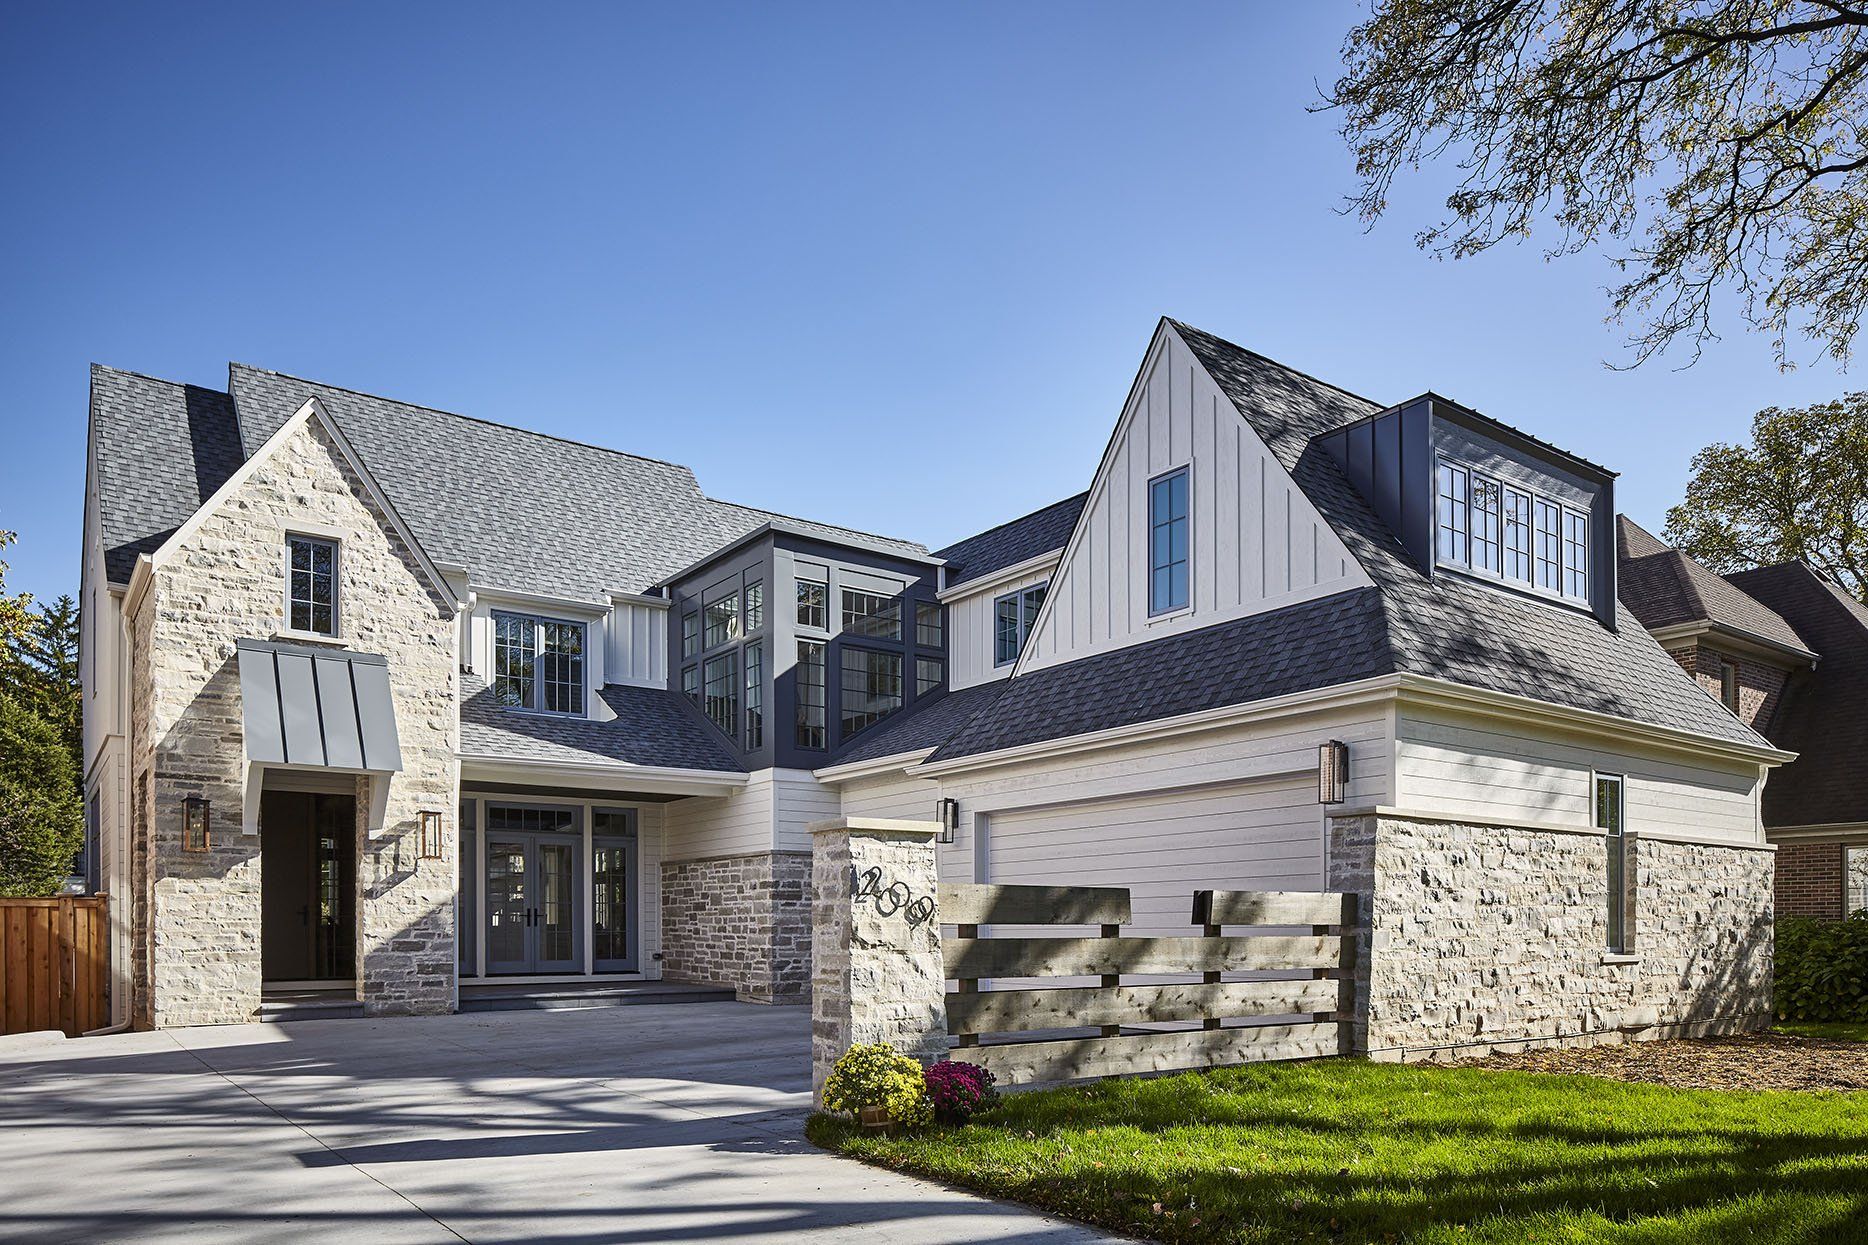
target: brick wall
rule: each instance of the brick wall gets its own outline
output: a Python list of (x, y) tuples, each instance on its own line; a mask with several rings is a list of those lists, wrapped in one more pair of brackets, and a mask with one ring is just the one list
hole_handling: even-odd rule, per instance
[(811, 856), (803, 852), (766, 852), (710, 859), (668, 862), (661, 865), (662, 965), (665, 979), (733, 987), (741, 1000), (770, 1003), (802, 1003), (808, 1000), (811, 971)]
[(1777, 911), (1780, 915), (1810, 917), (1827, 920), (1840, 920), (1844, 915), (1844, 845), (1836, 843), (1783, 843), (1778, 846), (1775, 890)]
[(1746, 657), (1737, 657), (1708, 646), (1701, 645), (1671, 651), (1671, 655), (1711, 696), (1723, 702), (1722, 669), (1728, 665), (1735, 667), (1738, 673), (1739, 703), (1737, 713), (1741, 720), (1761, 732), (1768, 723), (1789, 677), (1789, 671), (1779, 666)]

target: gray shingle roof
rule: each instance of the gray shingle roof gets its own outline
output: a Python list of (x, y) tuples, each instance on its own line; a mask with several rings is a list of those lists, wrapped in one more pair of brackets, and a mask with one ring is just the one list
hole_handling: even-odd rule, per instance
[(1868, 608), (1802, 563), (1789, 563), (1732, 574), (1733, 583), (1776, 610), (1795, 627), (1803, 642), (1822, 656), (1814, 670), (1795, 672), (1766, 730), (1777, 746), (1800, 753), (1798, 759), (1773, 774), (1765, 786), (1762, 812), (1766, 827), (1817, 825), (1868, 821)]
[(1169, 322), (1374, 580), (1375, 589), (1355, 591), (1037, 671), (1015, 675), (1006, 691), (935, 753), (942, 760), (1393, 673), (1413, 673), (1757, 747), (1766, 743), (1687, 678), (1625, 608), (1612, 632), (1590, 614), (1494, 590), (1452, 574), (1431, 577), (1414, 563), (1316, 437), (1384, 407), (1184, 324)]
[(1663, 543), (1624, 515), (1618, 517), (1619, 593), (1622, 602), (1649, 631), (1680, 624), (1702, 622), (1721, 625), (1805, 654), (1809, 651), (1795, 629), (1781, 615), (1686, 554)]
[(1087, 491), (997, 526), (936, 551), (936, 556), (947, 559), (946, 584), (951, 587), (979, 578), (1045, 553), (1062, 549), (1069, 540), (1088, 497)]
[(92, 463), (100, 503), (99, 518), (108, 580), (127, 583), (139, 553), (153, 553), (242, 463), (233, 403), (227, 394), (93, 364), (90, 390)]
[(860, 734), (831, 759), (828, 765), (840, 765), (932, 749), (949, 739), (972, 717), (994, 701), (1008, 684), (1000, 680), (951, 692), (933, 701), (918, 702), (905, 713), (897, 715)]
[(745, 772), (716, 733), (675, 691), (607, 684), (598, 693), (617, 717), (608, 722), (511, 711), (498, 705), (484, 679), (462, 673), (461, 750), (466, 754), (576, 764), (619, 764), (728, 772)]

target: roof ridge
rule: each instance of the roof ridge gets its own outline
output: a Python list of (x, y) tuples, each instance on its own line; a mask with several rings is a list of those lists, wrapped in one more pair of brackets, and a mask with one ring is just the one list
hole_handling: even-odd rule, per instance
[(1230, 348), (1281, 370), (1375, 407), (1378, 412), (1389, 409), (1390, 405), (1351, 390), (1345, 387), (1290, 365), (1216, 334), (1171, 317), (1163, 316), (1164, 320), (1178, 330), (1190, 331), (1218, 342)]
[(943, 549), (951, 549), (978, 539), (1000, 530), (1025, 521), (1048, 510), (1062, 506), (1081, 498), (1086, 499), (1090, 490), (1086, 489), (1065, 498), (1051, 502), (950, 543)]
[(703, 492), (703, 499), (714, 504), (730, 506), (775, 518), (886, 542), (911, 546), (927, 552), (927, 546), (922, 543), (846, 525), (828, 522), (748, 504), (714, 497)]
[(694, 470), (687, 465), (555, 434), (415, 402), (231, 360), (229, 366), (373, 400), (398, 405), (589, 450), (672, 468), (694, 477)]
[(90, 367), (93, 373), (102, 372), (144, 380), (173, 387), (201, 389), (207, 392), (230, 396), (224, 391), (186, 381), (175, 380), (129, 369), (120, 368), (92, 361)]

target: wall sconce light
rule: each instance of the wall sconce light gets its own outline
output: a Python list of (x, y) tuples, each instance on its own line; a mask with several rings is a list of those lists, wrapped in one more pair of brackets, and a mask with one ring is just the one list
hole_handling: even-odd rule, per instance
[(422, 859), (440, 859), (442, 855), (442, 814), (438, 811), (422, 811), (419, 815), (419, 854)]
[(1319, 802), (1326, 805), (1343, 803), (1346, 798), (1346, 787), (1348, 779), (1348, 748), (1345, 742), (1332, 740), (1319, 745)]
[(207, 852), (210, 847), (210, 804), (207, 798), (197, 795), (190, 795), (183, 800), (183, 822), (182, 849), (187, 852)]
[(956, 843), (959, 820), (959, 805), (957, 800), (952, 798), (942, 798), (937, 803), (937, 822), (940, 828), (937, 837), (938, 842), (944, 844)]

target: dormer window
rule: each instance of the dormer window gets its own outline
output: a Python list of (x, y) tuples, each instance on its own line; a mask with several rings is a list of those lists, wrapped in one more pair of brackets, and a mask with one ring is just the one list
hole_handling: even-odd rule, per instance
[(585, 627), (580, 623), (502, 612), (494, 612), (493, 689), (497, 702), (508, 707), (549, 713), (580, 714), (584, 712), (584, 659)]
[(1436, 473), (1435, 551), (1437, 563), (1568, 599), (1589, 600), (1589, 516), (1582, 510), (1482, 473), (1466, 465), (1442, 459)]

